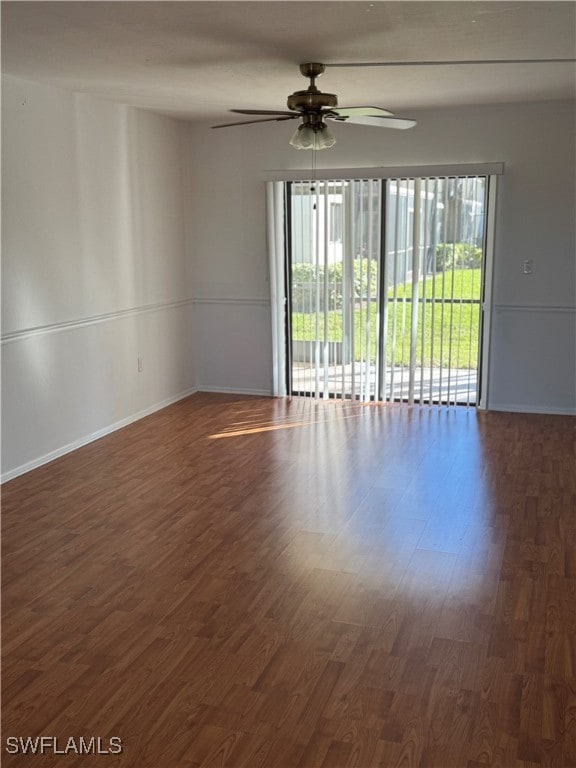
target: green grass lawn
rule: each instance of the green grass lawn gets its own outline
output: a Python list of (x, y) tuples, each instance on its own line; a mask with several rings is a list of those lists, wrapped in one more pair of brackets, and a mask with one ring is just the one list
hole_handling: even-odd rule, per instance
[[(479, 304), (459, 304), (459, 299), (480, 299), (480, 270), (454, 270), (419, 282), (419, 298), (454, 299), (456, 304), (418, 303), (418, 316), (416, 350), (418, 364), (460, 368), (477, 368), (480, 311)], [(396, 305), (390, 303), (388, 312), (387, 349), (387, 364), (409, 365), (411, 341), (410, 337), (412, 302), (404, 299), (412, 298), (412, 283), (396, 287)], [(376, 349), (377, 309), (374, 303), (354, 309), (354, 347), (356, 360), (366, 359), (367, 354), (375, 360)], [(295, 340), (305, 340), (324, 339), (324, 319), (321, 315), (318, 330), (316, 326), (316, 313), (292, 313), (292, 335)], [(342, 341), (342, 314), (340, 310), (328, 311), (328, 341)], [(393, 288), (389, 292), (389, 298), (393, 300), (394, 292)], [(430, 330), (433, 323), (434, 335)], [(451, 337), (451, 345), (446, 341)]]
[[(481, 269), (457, 269), (438, 274), (434, 277), (430, 276), (424, 281), (419, 280), (419, 296), (429, 298), (434, 297), (449, 299), (452, 295), (456, 299), (479, 299), (481, 291)], [(397, 286), (397, 297), (412, 297), (412, 282)], [(388, 293), (389, 298), (393, 297), (394, 292), (391, 288)]]

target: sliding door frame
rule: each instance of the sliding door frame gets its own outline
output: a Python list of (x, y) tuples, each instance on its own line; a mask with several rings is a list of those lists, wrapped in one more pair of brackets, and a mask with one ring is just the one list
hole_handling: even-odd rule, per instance
[(487, 176), (486, 204), (486, 219), (485, 224), (483, 278), (481, 302), (480, 341), (478, 368), (479, 373), (477, 383), (478, 390), (476, 407), (481, 410), (487, 410), (489, 405), (490, 358), (492, 319), (492, 300), (494, 284), (494, 270), (497, 202), (498, 184), (499, 180), (496, 174)]
[[(504, 163), (486, 163), (482, 164), (381, 168), (332, 169), (316, 172), (317, 180), (387, 179), (480, 176), (486, 177), (486, 214), (483, 256), (479, 351), (476, 408), (489, 409), (490, 362), (495, 243), (498, 178), (504, 171)], [(282, 377), (285, 381), (287, 395), (294, 394), (292, 388), (292, 363), (293, 357), (291, 319), (292, 312), (291, 299), (292, 294), (291, 261), (292, 244), (291, 239), (290, 181), (302, 181), (305, 177), (301, 171), (263, 172), (262, 179), (268, 182), (283, 182), (284, 190), (283, 201), (284, 209), (283, 213), (285, 238), (284, 281), (285, 288), (284, 305), (284, 328), (286, 336), (285, 370)], [(373, 399), (384, 400), (386, 381), (386, 345), (383, 341), (376, 371), (375, 393)], [(382, 183), (381, 234), (381, 249), (385, 243), (386, 231), (385, 211), (388, 203), (388, 185)], [(380, 304), (382, 293), (386, 287), (386, 258), (381, 262), (378, 288)], [(386, 340), (386, 313), (381, 312), (377, 329), (381, 340)]]
[(285, 314), (286, 352), (286, 391), (288, 395), (292, 395), (292, 382), (293, 376), (292, 372), (293, 362), (292, 316), (292, 208), (291, 204), (292, 182), (288, 181), (285, 185), (284, 196), (284, 205), (285, 255), (284, 263), (286, 294), (284, 298)]

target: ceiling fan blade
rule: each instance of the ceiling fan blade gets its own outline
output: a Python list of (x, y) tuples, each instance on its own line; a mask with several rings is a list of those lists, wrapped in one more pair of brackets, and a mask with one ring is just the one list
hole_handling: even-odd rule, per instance
[(255, 115), (281, 115), (300, 116), (300, 113), (294, 112), (295, 111), (269, 110), (231, 109), (230, 112), (242, 114)]
[(342, 118), (348, 118), (358, 116), (391, 117), (395, 114), (379, 107), (367, 106), (360, 106), (358, 107), (341, 107), (331, 108), (329, 111), (335, 113)]
[(332, 118), (328, 115), (325, 117), (341, 122), (374, 126), (387, 128), (402, 129), (412, 128), (416, 125), (416, 121), (408, 119), (384, 116), (370, 116), (360, 115), (343, 118)]
[(301, 116), (298, 114), (291, 114), (288, 116), (284, 116), (265, 118), (260, 119), (237, 122), (224, 124), (219, 124), (210, 127), (214, 128), (219, 128), (237, 126), (256, 123), (274, 121), (279, 121), (290, 120)]
[(391, 67), (414, 66), (432, 66), (467, 65), (490, 64), (513, 64), (572, 63), (576, 61), (574, 58), (545, 58), (541, 59), (501, 59), (469, 60), (452, 60), (430, 61), (423, 60), (405, 61), (369, 62), (351, 62), (326, 64), (325, 67)]

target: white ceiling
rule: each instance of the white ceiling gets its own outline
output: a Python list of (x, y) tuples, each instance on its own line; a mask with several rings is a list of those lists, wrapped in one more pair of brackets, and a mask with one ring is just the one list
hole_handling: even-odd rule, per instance
[[(303, 2), (166, 2), (2, 2), (2, 67), (6, 73), (196, 121), (230, 121), (229, 108), (284, 109), (287, 95), (308, 85), (298, 71), (298, 63), (310, 61), (329, 63), (378, 61), (576, 58), (576, 2), (421, 2), (307, 1)], [(574, 62), (365, 68), (329, 68), (318, 83), (320, 89), (338, 94), (340, 106), (376, 105), (409, 117), (410, 109), (535, 100), (575, 98), (576, 68)]]

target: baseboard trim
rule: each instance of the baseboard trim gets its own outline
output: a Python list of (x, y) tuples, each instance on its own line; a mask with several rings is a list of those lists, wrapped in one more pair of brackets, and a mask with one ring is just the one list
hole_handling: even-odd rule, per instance
[(208, 385), (198, 385), (197, 392), (215, 393), (239, 395), (249, 395), (271, 397), (273, 396), (271, 390), (256, 389), (248, 388), (224, 387)]
[(490, 403), (485, 410), (492, 411), (498, 411), (507, 412), (549, 415), (557, 415), (572, 416), (576, 415), (576, 408), (560, 408), (548, 406), (536, 406), (512, 404)]
[(121, 420), (48, 453), (2, 474), (0, 478), (0, 483), (3, 484), (21, 475), (33, 470), (82, 447), (143, 418), (187, 397), (197, 392), (197, 388), (190, 388), (172, 397), (163, 400), (153, 405), (139, 411)]

